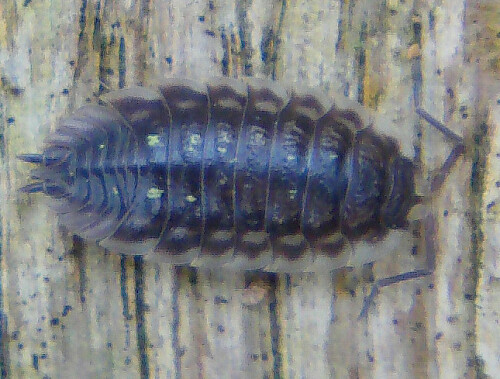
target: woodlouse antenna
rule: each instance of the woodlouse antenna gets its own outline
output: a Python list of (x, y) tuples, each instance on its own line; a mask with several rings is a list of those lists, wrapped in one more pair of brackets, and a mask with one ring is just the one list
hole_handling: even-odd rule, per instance
[(379, 292), (380, 288), (394, 284), (413, 279), (419, 278), (430, 275), (433, 271), (426, 269), (418, 270), (407, 272), (397, 275), (391, 277), (385, 278), (379, 280), (373, 285), (370, 293), (364, 300), (362, 309), (359, 316), (358, 315), (358, 320), (368, 317), (368, 311), (370, 306)]
[(457, 144), (463, 144), (463, 139), (432, 116), (424, 110), (420, 108), (417, 108), (416, 111), (417, 114), (445, 135), (449, 139)]
[[(450, 171), (460, 156), (462, 156), (465, 150), (464, 140), (450, 129), (421, 108), (417, 108), (416, 113), (423, 119), (443, 134), (454, 146), (448, 157), (439, 169), (437, 174), (432, 178), (430, 187), (431, 193), (438, 191), (442, 186)], [(362, 308), (358, 320), (368, 317), (368, 311), (375, 298), (379, 292), (380, 288), (407, 280), (414, 279), (430, 275), (433, 271), (435, 262), (428, 257), (427, 268), (404, 273), (390, 277), (377, 280), (373, 285), (369, 295), (365, 297)], [(414, 205), (421, 204), (431, 199), (431, 195), (425, 196), (415, 194), (413, 197)], [(434, 229), (433, 224), (428, 224), (433, 221), (427, 217), (423, 220), (426, 224), (426, 242), (429, 242), (427, 236), (428, 231)], [(429, 246), (426, 252), (433, 251)]]
[(417, 107), (416, 112), (420, 117), (426, 121), (432, 126), (438, 130), (451, 142), (455, 145), (447, 158), (443, 164), (439, 169), (437, 174), (431, 179), (431, 193), (439, 190), (443, 184), (451, 169), (455, 164), (459, 157), (462, 156), (465, 150), (465, 146), (463, 138), (459, 136), (424, 110)]

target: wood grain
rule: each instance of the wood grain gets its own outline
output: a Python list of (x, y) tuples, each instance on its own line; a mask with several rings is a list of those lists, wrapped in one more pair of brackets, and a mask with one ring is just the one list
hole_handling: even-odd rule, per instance
[[(470, 0), (341, 0), (241, 0), (173, 1), (157, 0), (104, 1), (96, 0), (5, 0), (0, 5), (0, 158), (1, 280), (0, 284), (1, 368), (8, 377), (270, 378), (475, 377), (497, 374), (500, 361), (498, 315), (498, 218), (491, 203), (498, 197), (498, 91), (491, 90), (499, 81), (478, 78), (495, 78), (499, 66), (484, 63), (476, 29), (489, 26), (488, 13), (496, 8)], [(399, 138), (403, 150), (421, 162), (420, 191), (427, 192), (430, 178), (452, 149), (448, 141), (415, 114), (416, 103), (466, 139), (467, 153), (459, 159), (444, 184), (423, 209), (427, 222), (416, 222), (416, 249), (403, 249), (365, 269), (331, 274), (271, 274), (218, 272), (171, 267), (127, 257), (92, 246), (83, 246), (61, 231), (41, 196), (23, 196), (15, 190), (28, 181), (29, 166), (14, 159), (17, 153), (38, 151), (44, 138), (62, 116), (108, 90), (139, 84), (153, 86), (166, 77), (181, 76), (203, 79), (219, 75), (267, 77), (292, 85), (315, 87), (329, 95), (342, 94), (364, 103), (375, 113), (391, 121), (386, 132)], [(436, 256), (433, 276), (383, 287), (366, 319), (358, 320), (364, 297), (371, 288), (371, 276), (378, 279), (424, 267), (427, 258)], [(491, 57), (496, 45), (487, 44)], [(491, 116), (485, 119), (489, 103)]]

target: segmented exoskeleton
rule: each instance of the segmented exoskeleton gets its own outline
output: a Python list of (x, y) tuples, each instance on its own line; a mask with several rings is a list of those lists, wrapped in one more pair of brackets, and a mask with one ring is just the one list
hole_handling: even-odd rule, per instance
[(43, 192), (51, 197), (51, 206), (59, 215), (60, 223), (79, 236), (118, 253), (145, 255), (163, 258), (172, 264), (223, 265), (246, 269), (265, 269), (283, 271), (307, 270), (326, 261), (330, 270), (348, 265), (360, 264), (374, 260), (365, 254), (355, 257), (344, 242), (384, 237), (388, 231), (406, 228), (408, 211), (418, 200), (415, 190), (413, 162), (401, 154), (395, 141), (370, 129), (365, 118), (354, 107), (328, 106), (323, 99), (306, 92), (286, 91), (271, 81), (216, 79), (204, 85), (184, 80), (172, 80), (154, 90), (140, 87), (108, 93), (101, 98), (102, 105), (86, 105), (61, 121), (55, 131), (47, 137), (43, 154), (23, 154), (20, 159), (38, 164), (31, 174), (37, 181), (23, 188), (27, 192)]

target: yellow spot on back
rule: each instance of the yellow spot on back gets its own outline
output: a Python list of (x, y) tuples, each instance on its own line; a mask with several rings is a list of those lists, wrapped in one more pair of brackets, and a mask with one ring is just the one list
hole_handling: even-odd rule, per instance
[(160, 143), (160, 139), (158, 134), (149, 134), (147, 137), (147, 144), (152, 147), (157, 145)]
[(152, 188), (148, 189), (147, 196), (148, 199), (152, 199), (151, 200), (160, 198), (164, 192), (165, 191), (156, 187), (150, 187)]
[(190, 202), (191, 203), (195, 202), (198, 199), (195, 196), (189, 195), (187, 196), (186, 197), (186, 201)]

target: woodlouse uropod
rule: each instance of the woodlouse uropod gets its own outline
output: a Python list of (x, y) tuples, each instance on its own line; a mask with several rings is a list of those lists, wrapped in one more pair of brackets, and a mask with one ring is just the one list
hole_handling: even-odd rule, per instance
[(220, 78), (203, 85), (185, 80), (172, 80), (154, 90), (141, 87), (110, 92), (101, 98), (101, 105), (86, 105), (61, 121), (55, 131), (46, 138), (43, 154), (21, 154), (22, 160), (39, 164), (31, 173), (36, 181), (22, 189), (26, 192), (43, 192), (51, 197), (51, 206), (59, 215), (60, 223), (79, 236), (119, 253), (160, 256), (172, 264), (222, 265), (244, 269), (265, 269), (275, 271), (307, 271), (316, 266), (330, 270), (350, 265), (359, 265), (375, 260), (370, 255), (342, 247), (346, 241), (385, 236), (389, 230), (398, 230), (406, 227), (408, 211), (419, 201), (415, 191), (413, 162), (400, 153), (397, 143), (390, 137), (379, 135), (369, 128), (362, 109), (335, 104), (330, 109), (320, 98), (309, 93), (287, 92), (273, 82), (256, 80), (240, 81)]

